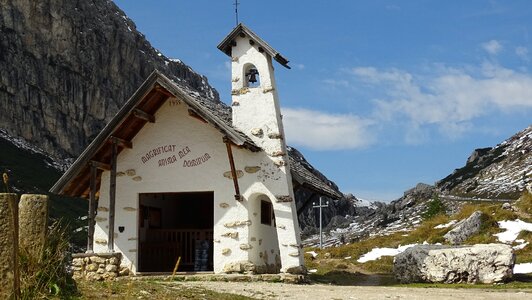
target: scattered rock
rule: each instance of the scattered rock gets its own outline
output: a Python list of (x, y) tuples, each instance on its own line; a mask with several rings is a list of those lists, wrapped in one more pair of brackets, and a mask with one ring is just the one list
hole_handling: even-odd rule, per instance
[(238, 238), (238, 232), (227, 232), (221, 235), (221, 236), (225, 237), (229, 237), (234, 239)]
[(307, 270), (305, 266), (299, 265), (301, 266), (298, 266), (290, 267), (286, 269), (286, 273), (295, 274), (303, 274), (303, 275), (307, 273)]
[(268, 133), (268, 138), (273, 139), (282, 139), (282, 135), (279, 133), (275, 133), (271, 132), (273, 133)]
[(254, 248), (249, 244), (240, 244), (240, 249), (243, 250), (248, 250)]
[(292, 202), (293, 200), (293, 198), (291, 196), (287, 195), (277, 195), (276, 198), (276, 202), (280, 203), (283, 202)]
[(515, 258), (511, 246), (502, 244), (478, 244), (471, 246), (452, 246), (430, 245), (420, 245), (409, 248), (395, 257), (393, 271), (396, 278), (402, 283), (421, 282), (444, 283), (495, 283), (502, 282), (512, 277), (513, 267), (515, 262)]
[(242, 226), (250, 226), (251, 224), (251, 220), (248, 220), (244, 221), (237, 221), (225, 223), (224, 225), (226, 228), (230, 228)]
[(248, 261), (237, 261), (235, 262), (231, 262), (224, 265), (223, 272), (226, 273), (254, 273), (256, 268), (254, 264)]
[(470, 237), (478, 232), (480, 228), (482, 221), (482, 211), (476, 211), (469, 217), (459, 222), (448, 232), (444, 236), (445, 240), (454, 245), (460, 244)]
[[(231, 171), (227, 171), (223, 173), (223, 176), (226, 178), (231, 179), (233, 178), (232, 173)], [(241, 170), (236, 170), (236, 174), (237, 178), (240, 178), (244, 176), (244, 172)]]
[(251, 130), (251, 134), (255, 136), (260, 137), (263, 135), (263, 130), (260, 128), (254, 128)]
[(245, 172), (250, 173), (255, 173), (262, 169), (261, 168), (260, 166), (247, 166), (244, 168)]

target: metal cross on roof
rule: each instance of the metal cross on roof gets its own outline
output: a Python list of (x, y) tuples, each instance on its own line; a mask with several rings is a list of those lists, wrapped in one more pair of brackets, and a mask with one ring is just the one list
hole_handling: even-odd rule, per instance
[(236, 23), (237, 27), (239, 23), (238, 16), (238, 5), (241, 3), (237, 1), (239, 0), (235, 0), (234, 4), (233, 4), (235, 7), (235, 11)]

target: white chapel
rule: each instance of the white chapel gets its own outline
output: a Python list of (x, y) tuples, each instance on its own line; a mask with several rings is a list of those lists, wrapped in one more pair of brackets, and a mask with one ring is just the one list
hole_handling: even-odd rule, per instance
[(243, 24), (238, 24), (217, 47), (230, 57), (232, 73), (232, 106), (214, 104), (183, 84), (170, 79), (158, 71), (154, 71), (51, 189), (53, 193), (87, 198), (89, 202), (88, 253), (121, 253), (120, 266), (128, 268), (134, 274), (171, 272), (180, 258), (179, 271), (190, 272), (204, 271), (218, 273), (303, 273), (304, 269), (294, 187), (304, 186), (315, 193), (337, 198), (341, 196), (292, 156), (284, 133), (278, 93), (275, 81), (274, 64), (288, 68), (289, 61)]

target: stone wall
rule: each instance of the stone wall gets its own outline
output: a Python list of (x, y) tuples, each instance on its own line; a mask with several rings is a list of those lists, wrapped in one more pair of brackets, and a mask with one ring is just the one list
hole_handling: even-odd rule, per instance
[(121, 253), (83, 253), (81, 254), (73, 254), (72, 268), (73, 272), (73, 279), (78, 280), (100, 281), (107, 280), (113, 280), (120, 276), (125, 276), (129, 275), (129, 269), (125, 267), (120, 267), (121, 257)]

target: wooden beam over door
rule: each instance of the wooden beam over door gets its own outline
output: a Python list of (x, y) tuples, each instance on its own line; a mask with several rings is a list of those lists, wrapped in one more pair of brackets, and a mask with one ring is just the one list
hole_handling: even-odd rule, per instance
[(106, 163), (101, 162), (92, 160), (89, 164), (91, 166), (93, 166), (99, 169), (108, 171), (111, 170), (111, 165)]
[(236, 201), (241, 201), (243, 200), (241, 195), (240, 194), (238, 179), (234, 162), (234, 156), (233, 158), (232, 148), (230, 140), (226, 137), (224, 137), (223, 140), (226, 145), (227, 152), (231, 170), (231, 173), (233, 181), (235, 191), (235, 195), (234, 196)]
[(137, 108), (133, 110), (133, 115), (138, 118), (149, 122), (152, 123), (156, 122), (155, 121), (155, 116), (147, 113), (147, 112), (144, 111)]
[(112, 143), (119, 146), (123, 148), (127, 148), (130, 149), (134, 146), (132, 146), (132, 142), (130, 141), (125, 140), (117, 137), (111, 136), (110, 135), (109, 139), (111, 142)]

